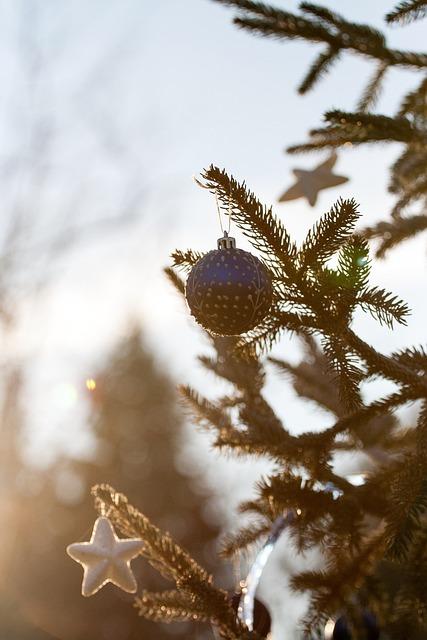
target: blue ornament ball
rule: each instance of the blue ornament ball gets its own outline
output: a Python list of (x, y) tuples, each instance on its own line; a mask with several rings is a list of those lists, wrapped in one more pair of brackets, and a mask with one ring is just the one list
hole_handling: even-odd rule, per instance
[(218, 241), (218, 249), (210, 251), (197, 262), (192, 269), (187, 280), (185, 293), (188, 305), (193, 316), (200, 325), (212, 333), (223, 336), (239, 335), (248, 331), (260, 323), (268, 313), (272, 302), (272, 285), (270, 273), (260, 260), (250, 253), (235, 247), (234, 239), (226, 235)]
[[(363, 640), (379, 640), (380, 636), (380, 629), (375, 615), (368, 611), (364, 611), (361, 615), (360, 626), (358, 637), (363, 638)], [(341, 616), (336, 620), (332, 635), (332, 640), (352, 640), (353, 636), (350, 626), (345, 616)]]
[[(271, 628), (271, 617), (269, 612), (265, 605), (259, 600), (256, 597), (254, 601), (253, 622), (253, 630), (262, 638), (266, 638), (270, 632)], [(242, 592), (237, 592), (230, 597), (231, 605), (237, 615), (242, 596)]]

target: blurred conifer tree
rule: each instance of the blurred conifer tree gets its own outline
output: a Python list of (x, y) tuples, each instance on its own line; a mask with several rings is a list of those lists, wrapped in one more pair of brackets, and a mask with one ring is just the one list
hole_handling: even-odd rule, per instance
[[(22, 491), (16, 482), (8, 503), (8, 557), (2, 560), (3, 575), (10, 577), (9, 585), (3, 584), (2, 589), (21, 604), (21, 617), (17, 629), (21, 628), (24, 619), (64, 640), (121, 640), (212, 637), (210, 632), (187, 624), (159, 626), (136, 615), (131, 605), (133, 597), (109, 586), (88, 600), (80, 596), (81, 569), (65, 555), (65, 546), (72, 541), (84, 538), (93, 519), (92, 502), (86, 498), (91, 485), (101, 477), (121, 487), (163, 527), (171, 530), (190, 551), (214, 572), (215, 568), (215, 542), (220, 529), (209, 521), (208, 511), (211, 504), (207, 489), (198, 485), (189, 463), (189, 475), (185, 476), (177, 470), (176, 457), (183, 443), (183, 424), (175, 403), (174, 390), (170, 380), (158, 369), (151, 355), (143, 345), (139, 331), (135, 331), (118, 345), (96, 378), (96, 389), (91, 392), (93, 433), (97, 441), (92, 461), (59, 460), (55, 467), (34, 482), (34, 472), (18, 463), (19, 458), (13, 455), (14, 478), (20, 478), (21, 485), (36, 490), (37, 483), (42, 482), (42, 489), (34, 495)], [(167, 583), (145, 563), (139, 559), (133, 565), (140, 586), (161, 591)], [(0, 633), (13, 626), (15, 614), (9, 621), (5, 615), (0, 622)], [(16, 442), (17, 432), (9, 432), (9, 439)], [(16, 638), (28, 637), (20, 634)]]

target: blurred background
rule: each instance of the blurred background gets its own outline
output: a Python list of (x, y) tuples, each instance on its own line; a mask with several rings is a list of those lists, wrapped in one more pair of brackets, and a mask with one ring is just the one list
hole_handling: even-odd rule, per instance
[[(161, 272), (174, 248), (202, 250), (214, 249), (219, 232), (214, 199), (194, 184), (192, 177), (212, 162), (225, 167), (269, 204), (292, 182), (292, 167), (310, 168), (324, 157), (286, 157), (283, 147), (304, 140), (307, 130), (321, 121), (322, 112), (332, 107), (353, 108), (372, 68), (368, 61), (345, 58), (309, 96), (300, 99), (294, 89), (316, 52), (304, 43), (285, 44), (256, 39), (233, 28), (230, 13), (209, 0), (164, 1), (116, 0), (0, 0), (0, 640), (182, 638), (212, 638), (210, 630), (153, 625), (138, 618), (131, 605), (133, 598), (109, 586), (89, 600), (80, 597), (81, 569), (64, 554), (67, 543), (87, 539), (94, 521), (90, 485), (108, 480), (162, 527), (171, 531), (229, 589), (236, 585), (240, 568), (226, 568), (215, 555), (218, 534), (240, 525), (235, 509), (240, 500), (251, 497), (254, 481), (267, 467), (224, 459), (209, 450), (209, 439), (195, 431), (177, 404), (176, 382), (190, 383), (209, 396), (219, 391), (214, 379), (202, 377), (195, 357), (209, 346)], [(340, 155), (336, 171), (351, 178), (339, 189), (322, 192), (314, 210), (301, 199), (275, 208), (298, 240), (339, 195), (360, 201), (364, 225), (384, 217), (393, 200), (387, 192), (387, 169), (397, 154), (397, 147), (352, 148)], [(374, 268), (374, 282), (402, 296), (414, 310), (409, 326), (391, 333), (364, 317), (357, 322), (360, 334), (385, 350), (422, 342), (426, 301), (419, 293), (425, 273), (425, 248), (422, 237), (401, 246)], [(287, 593), (287, 576), (298, 561), (287, 556), (285, 540), (273, 559), (262, 590), (282, 633), (293, 628), (305, 605)], [(299, 402), (286, 382), (271, 377), (267, 392), (290, 429), (299, 430), (328, 425), (333, 418)], [(329, 1), (327, 5), (351, 18), (384, 28), (383, 16), (393, 3), (387, 0)], [(378, 111), (392, 113), (400, 96), (417, 82), (412, 73), (392, 70)], [(426, 38), (422, 23), (386, 30), (394, 48), (422, 50)], [(140, 587), (159, 589), (165, 587), (140, 559), (134, 563)], [(289, 358), (298, 358), (298, 346), (286, 338), (276, 349)], [(382, 391), (377, 382), (364, 389), (367, 400)], [(279, 6), (296, 10), (297, 2), (275, 0)]]

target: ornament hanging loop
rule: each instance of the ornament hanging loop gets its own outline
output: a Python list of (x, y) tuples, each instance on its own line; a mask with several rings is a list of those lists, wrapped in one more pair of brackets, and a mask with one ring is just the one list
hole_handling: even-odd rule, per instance
[(218, 249), (225, 249), (236, 248), (236, 242), (234, 237), (229, 236), (227, 231), (223, 231), (223, 237), (219, 238), (217, 241), (217, 245)]

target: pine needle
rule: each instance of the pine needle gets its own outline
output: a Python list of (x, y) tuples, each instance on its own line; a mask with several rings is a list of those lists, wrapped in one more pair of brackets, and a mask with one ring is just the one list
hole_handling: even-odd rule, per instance
[(386, 21), (389, 23), (394, 23), (398, 22), (404, 24), (423, 18), (427, 15), (427, 0), (405, 0), (397, 5), (393, 11), (389, 12), (386, 16)]

